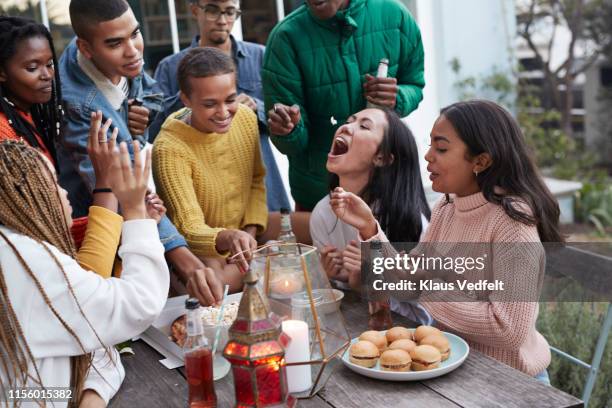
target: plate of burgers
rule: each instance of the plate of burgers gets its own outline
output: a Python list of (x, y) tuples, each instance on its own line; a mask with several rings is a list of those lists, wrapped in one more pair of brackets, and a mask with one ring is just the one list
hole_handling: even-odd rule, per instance
[(359, 337), (352, 339), (351, 345), (342, 357), (343, 364), (355, 372), (371, 378), (393, 381), (415, 381), (429, 379), (444, 375), (454, 370), (464, 362), (469, 353), (469, 345), (461, 338), (451, 333), (441, 331), (433, 326), (420, 326), (416, 329), (408, 329), (400, 326), (396, 326), (386, 331), (364, 331)]

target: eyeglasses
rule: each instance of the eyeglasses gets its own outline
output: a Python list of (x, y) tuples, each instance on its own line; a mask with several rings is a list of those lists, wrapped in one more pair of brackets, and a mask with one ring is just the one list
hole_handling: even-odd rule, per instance
[(211, 21), (216, 21), (223, 15), (225, 15), (228, 21), (233, 22), (241, 16), (241, 10), (234, 8), (229, 8), (223, 11), (219, 7), (212, 5), (207, 4), (203, 5), (197, 4), (197, 7), (203, 10), (206, 20)]

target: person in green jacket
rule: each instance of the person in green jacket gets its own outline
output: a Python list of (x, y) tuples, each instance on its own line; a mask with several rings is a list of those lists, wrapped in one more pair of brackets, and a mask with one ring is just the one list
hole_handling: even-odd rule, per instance
[[(273, 143), (289, 159), (289, 178), (292, 195), (296, 202), (296, 210), (311, 211), (319, 200), (328, 192), (329, 176), (325, 165), (335, 131), (352, 114), (365, 108), (367, 102), (395, 109), (402, 118), (415, 110), (422, 99), (422, 90), (424, 86), (424, 52), (419, 28), (407, 9), (396, 0), (307, 0), (304, 4), (279, 23), (270, 34), (266, 49), (262, 74), (265, 104)], [(375, 78), (380, 59), (389, 60), (388, 78)]]

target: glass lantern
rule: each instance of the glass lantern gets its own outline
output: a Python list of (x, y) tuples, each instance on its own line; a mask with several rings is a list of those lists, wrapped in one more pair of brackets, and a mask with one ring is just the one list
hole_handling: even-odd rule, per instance
[[(339, 358), (350, 344), (350, 337), (339, 307), (343, 292), (332, 288), (325, 272), (322, 267), (316, 248), (308, 245), (289, 243), (271, 243), (260, 248), (252, 253), (251, 270), (258, 274), (260, 288), (268, 299), (271, 311), (281, 317), (283, 330), (292, 339), (285, 353), (285, 359), (290, 393), (299, 398), (310, 398), (322, 389), (333, 372), (340, 363)], [(237, 253), (234, 258), (241, 256)]]
[(254, 271), (248, 271), (244, 278), (245, 284), (236, 319), (229, 330), (229, 340), (224, 350), (224, 357), (231, 363), (234, 382), (236, 401), (236, 407), (295, 407), (295, 398), (288, 394), (286, 371), (284, 363), (284, 351), (290, 339), (281, 331), (281, 319), (270, 311), (266, 299), (256, 286), (258, 278)]

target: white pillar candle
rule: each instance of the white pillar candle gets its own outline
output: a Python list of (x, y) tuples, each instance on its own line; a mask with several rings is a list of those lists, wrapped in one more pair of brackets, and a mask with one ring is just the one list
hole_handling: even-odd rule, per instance
[[(310, 360), (310, 351), (308, 327), (306, 322), (298, 320), (287, 320), (282, 322), (282, 329), (286, 334), (290, 336), (291, 340), (285, 351), (285, 360), (287, 363), (300, 362), (306, 362)], [(311, 369), (310, 364), (287, 366), (286, 374), (287, 372), (288, 389), (289, 393), (300, 392), (308, 390), (312, 386)]]

